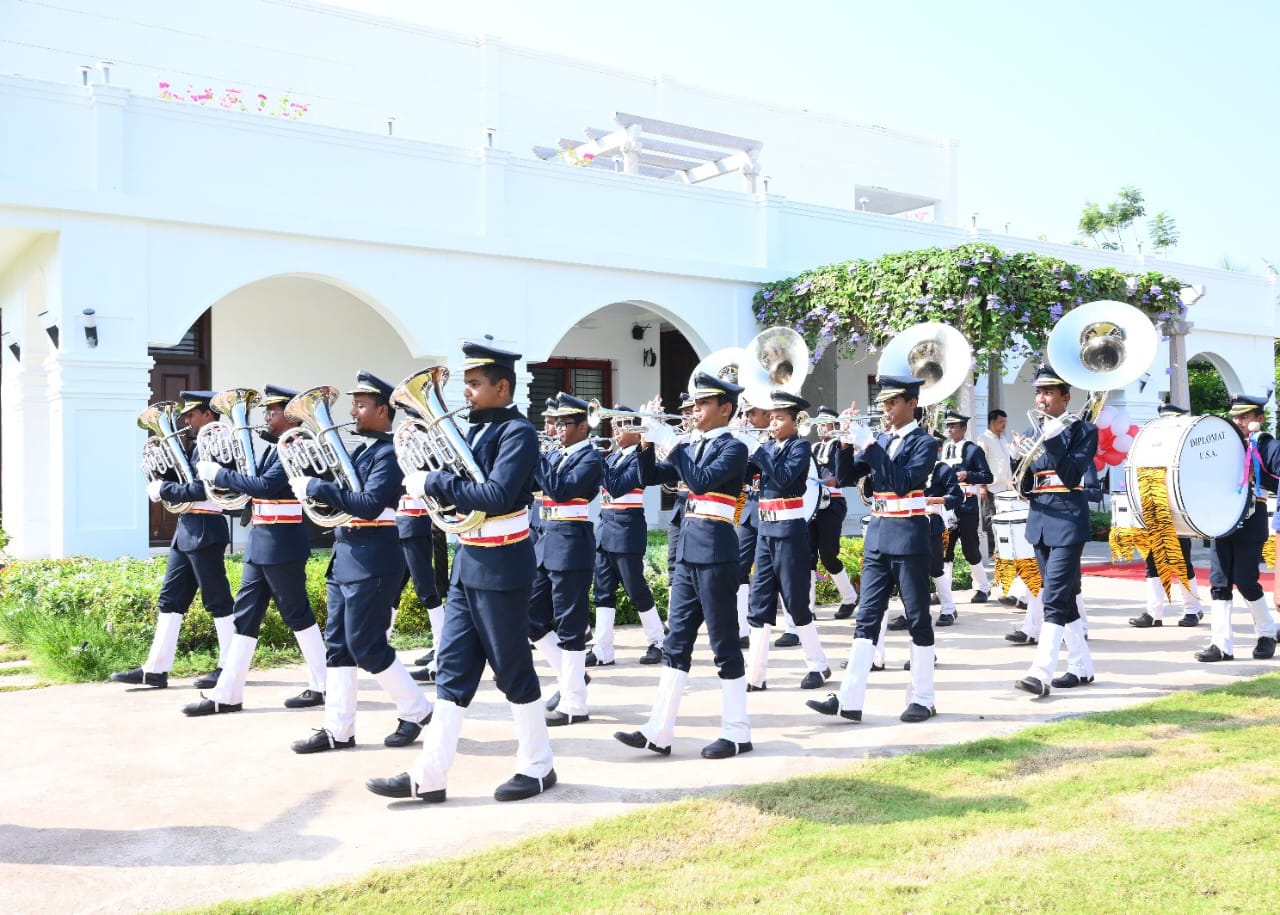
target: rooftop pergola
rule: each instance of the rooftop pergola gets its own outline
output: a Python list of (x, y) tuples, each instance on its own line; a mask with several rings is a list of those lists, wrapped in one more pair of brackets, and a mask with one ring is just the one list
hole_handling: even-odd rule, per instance
[(615, 129), (586, 128), (584, 132), (588, 140), (560, 139), (557, 147), (534, 146), (534, 153), (543, 160), (560, 159), (575, 165), (694, 184), (736, 172), (742, 174), (742, 190), (754, 194), (759, 169), (758, 157), (763, 145), (761, 141), (645, 117), (619, 112), (614, 114)]

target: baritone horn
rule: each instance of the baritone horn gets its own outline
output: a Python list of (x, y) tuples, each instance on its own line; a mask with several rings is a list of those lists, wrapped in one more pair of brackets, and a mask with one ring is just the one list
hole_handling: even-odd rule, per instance
[[(181, 405), (173, 401), (160, 401), (150, 405), (141, 412), (138, 418), (139, 427), (150, 433), (143, 446), (141, 468), (148, 482), (162, 482), (168, 477), (176, 477), (176, 481), (183, 484), (190, 484), (196, 480), (187, 455), (179, 439), (186, 430), (179, 427)], [(186, 512), (193, 503), (189, 502), (176, 503), (163, 501), (164, 509), (177, 515)]]
[[(331, 386), (319, 386), (300, 393), (290, 400), (285, 408), (285, 415), (302, 425), (286, 430), (277, 444), (277, 453), (289, 479), (305, 476), (313, 476), (336, 484), (352, 492), (361, 492), (362, 486), (338, 430), (352, 423), (337, 424), (333, 422), (330, 409), (339, 396), (338, 388)], [(338, 527), (351, 521), (353, 515), (308, 496), (301, 501), (302, 510), (313, 523), (326, 528)]]
[[(436, 365), (410, 375), (396, 387), (390, 398), (391, 405), (405, 408), (408, 415), (397, 428), (393, 438), (397, 459), (405, 473), (444, 470), (479, 484), (486, 483), (486, 477), (454, 420), (456, 415), (465, 411), (466, 407), (450, 412), (445, 405), (442, 392), (449, 379), (449, 369), (442, 365)], [(433, 523), (447, 533), (462, 534), (485, 523), (486, 513), (476, 510), (460, 513), (454, 505), (445, 505), (426, 495), (424, 500)]]
[[(246, 388), (230, 388), (219, 393), (210, 400), (211, 408), (220, 415), (230, 417), (231, 421), (218, 420), (205, 424), (197, 434), (197, 447), (200, 459), (216, 462), (226, 468), (244, 475), (253, 475), (255, 467), (252, 428), (248, 422), (250, 412), (260, 399), (258, 391)], [(251, 497), (207, 482), (206, 487), (208, 498), (224, 511), (241, 509)]]

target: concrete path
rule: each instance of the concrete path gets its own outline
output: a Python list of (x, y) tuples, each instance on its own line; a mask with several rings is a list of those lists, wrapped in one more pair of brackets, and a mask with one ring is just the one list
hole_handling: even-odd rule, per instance
[[(418, 749), (387, 750), (380, 742), (394, 724), (392, 705), (368, 676), (362, 678), (357, 750), (295, 756), (288, 745), (322, 723), (319, 711), (285, 711), (280, 702), (301, 688), (299, 668), (252, 672), (243, 713), (187, 720), (178, 709), (197, 695), (186, 680), (158, 692), (91, 683), (0, 695), (4, 778), (0, 780), (0, 912), (144, 912), (320, 884), (356, 876), (374, 867), (429, 861), (689, 795), (844, 766), (857, 760), (1011, 732), (1052, 718), (1128, 706), (1179, 690), (1220, 684), (1277, 668), (1274, 662), (1247, 661), (1253, 641), (1246, 611), (1236, 611), (1238, 661), (1213, 665), (1195, 663), (1191, 653), (1208, 642), (1207, 620), (1197, 629), (1165, 628), (1138, 631), (1125, 622), (1141, 611), (1142, 582), (1084, 578), (1098, 683), (1035, 701), (1011, 688), (1030, 662), (1033, 649), (1013, 646), (1002, 638), (1022, 617), (1002, 604), (961, 605), (958, 626), (938, 631), (938, 718), (922, 725), (899, 724), (906, 680), (906, 633), (890, 633), (888, 671), (873, 674), (862, 725), (841, 724), (805, 709), (804, 700), (826, 695), (797, 689), (805, 668), (799, 649), (773, 650), (768, 690), (749, 699), (756, 752), (723, 762), (700, 759), (699, 749), (718, 735), (719, 691), (705, 643), (696, 658), (671, 758), (632, 750), (612, 740), (612, 732), (644, 723), (659, 670), (634, 663), (643, 648), (637, 627), (620, 632), (619, 665), (599, 672), (591, 685), (592, 721), (552, 732), (560, 785), (545, 796), (517, 804), (494, 803), (491, 790), (512, 773), (515, 745), (508, 708), (488, 680), (471, 708), (445, 805), (385, 801), (365, 792), (365, 778), (400, 773)], [(819, 624), (838, 679), (851, 637), (851, 623), (831, 621), (828, 607)]]

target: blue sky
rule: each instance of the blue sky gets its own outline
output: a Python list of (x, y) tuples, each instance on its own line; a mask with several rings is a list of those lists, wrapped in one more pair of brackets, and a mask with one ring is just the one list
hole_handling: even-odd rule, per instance
[(1275, 171), (1280, 109), (1280, 3), (1238, 0), (1214, 3), (1078, 0), (1072, 3), (795, 0), (661, 4), (626, 2), (531, 3), (526, 0), (327, 0), (341, 5), (463, 32), (489, 32), (512, 42), (594, 60), (886, 127), (955, 139), (960, 143), (961, 213), (977, 212), (980, 227), (1070, 242), (1085, 200), (1109, 202), (1123, 185), (1135, 185), (1144, 192), (1149, 215), (1167, 209), (1183, 236), (1171, 259), (1217, 267), (1223, 259), (1260, 274), (1263, 256), (1280, 264), (1280, 199)]

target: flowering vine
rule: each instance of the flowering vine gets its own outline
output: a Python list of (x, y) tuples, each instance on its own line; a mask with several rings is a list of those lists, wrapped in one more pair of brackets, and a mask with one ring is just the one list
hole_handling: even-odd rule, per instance
[(212, 88), (197, 90), (188, 83), (185, 92), (174, 89), (169, 82), (161, 81), (158, 85), (158, 99), (192, 103), (205, 107), (217, 106), (224, 109), (256, 113), (288, 120), (300, 120), (309, 110), (309, 105), (291, 100), (287, 93), (272, 102), (269, 96), (259, 92), (254, 99), (246, 100), (242, 91), (236, 88), (225, 88), (217, 95)]
[(1029, 357), (1042, 351), (1049, 332), (1065, 312), (1083, 303), (1107, 298), (1130, 303), (1148, 314), (1159, 325), (1186, 315), (1179, 293), (1183, 285), (1177, 278), (1153, 271), (1130, 276), (1110, 267), (1088, 269), (1057, 258), (1029, 252), (1006, 252), (991, 244), (977, 243), (894, 253), (872, 260), (851, 261), (811, 269), (797, 276), (764, 285), (754, 296), (754, 312), (759, 324), (793, 326), (809, 343), (814, 363), (834, 344), (842, 356), (854, 358), (861, 346), (872, 355), (899, 331), (919, 322), (936, 321), (956, 327), (971, 343), (978, 366), (986, 367), (993, 356)]

